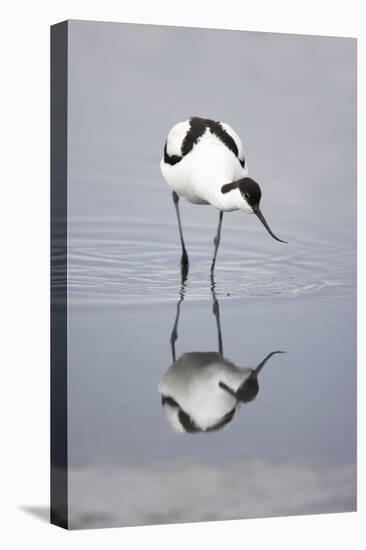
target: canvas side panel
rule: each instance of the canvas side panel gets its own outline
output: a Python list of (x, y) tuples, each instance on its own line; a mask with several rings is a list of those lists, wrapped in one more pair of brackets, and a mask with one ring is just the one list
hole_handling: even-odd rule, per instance
[(68, 22), (63, 22), (51, 27), (51, 480), (50, 494), (51, 508), (50, 519), (52, 523), (64, 528), (68, 528), (68, 481), (67, 468), (68, 464), (67, 431), (67, 94)]

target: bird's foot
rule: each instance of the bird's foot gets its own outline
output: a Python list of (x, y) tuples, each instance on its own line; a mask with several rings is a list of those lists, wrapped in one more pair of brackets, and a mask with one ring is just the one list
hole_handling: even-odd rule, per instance
[(181, 259), (181, 263), (182, 267), (184, 265), (188, 266), (189, 262), (188, 255), (185, 249), (184, 249), (182, 253)]
[(182, 285), (187, 280), (189, 269), (189, 264), (188, 259), (184, 262), (182, 257), (181, 266), (181, 277)]

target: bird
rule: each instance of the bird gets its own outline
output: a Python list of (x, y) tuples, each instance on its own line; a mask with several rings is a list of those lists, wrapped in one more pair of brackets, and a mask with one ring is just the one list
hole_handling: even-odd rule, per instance
[(276, 240), (283, 243), (288, 242), (278, 238), (272, 231), (261, 211), (260, 204), (262, 194), (259, 184), (253, 179), (248, 176), (248, 165), (243, 153), (242, 141), (234, 129), (227, 123), (197, 116), (193, 116), (187, 120), (179, 122), (172, 127), (166, 139), (160, 164), (160, 168), (164, 179), (172, 189), (172, 196), (177, 218), (180, 240), (182, 249), (181, 264), (183, 269), (188, 270), (189, 260), (184, 240), (178, 200), (182, 198), (195, 205), (210, 205), (219, 210), (219, 220), (216, 235), (214, 239), (214, 253), (211, 265), (211, 273), (214, 269), (221, 237), (221, 230), (223, 219), (223, 213), (238, 210), (247, 213), (256, 215), (271, 236)]
[(239, 367), (217, 352), (186, 352), (164, 373), (159, 385), (161, 400), (168, 422), (175, 431), (190, 433), (208, 433), (222, 429), (230, 423), (239, 406), (253, 401), (259, 392), (258, 376), (263, 367), (272, 356), (284, 352), (280, 351), (272, 351), (255, 368)]
[(216, 320), (218, 351), (197, 351), (185, 352), (177, 360), (176, 353), (176, 343), (178, 339), (178, 329), (181, 312), (181, 306), (185, 297), (187, 278), (182, 281), (179, 293), (179, 297), (176, 307), (176, 314), (170, 337), (172, 364), (162, 377), (159, 384), (159, 391), (163, 408), (168, 422), (175, 431), (190, 433), (208, 433), (223, 429), (231, 422), (240, 404), (252, 402), (257, 396), (259, 389), (258, 376), (266, 363), (273, 355), (286, 353), (282, 351), (274, 351), (268, 354), (255, 368), (243, 367), (238, 367), (224, 356), (223, 341), (219, 303), (216, 293), (213, 277), (211, 283), (212, 303), (212, 312)]

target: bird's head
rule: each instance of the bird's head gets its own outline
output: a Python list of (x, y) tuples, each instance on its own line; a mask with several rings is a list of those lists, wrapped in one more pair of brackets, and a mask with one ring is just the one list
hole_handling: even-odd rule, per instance
[(261, 189), (257, 182), (248, 177), (245, 177), (222, 186), (221, 191), (224, 194), (231, 192), (234, 190), (238, 189), (244, 201), (243, 208), (244, 212), (253, 213), (257, 216), (268, 232), (274, 239), (280, 242), (286, 243), (288, 241), (284, 241), (275, 236), (265, 219), (261, 211), (260, 207), (261, 195), (262, 197)]
[(252, 370), (250, 374), (240, 386), (236, 391), (235, 391), (222, 381), (219, 382), (219, 387), (224, 390), (237, 400), (243, 403), (247, 403), (254, 400), (257, 395), (259, 390), (258, 377), (256, 370)]
[(238, 400), (244, 403), (247, 403), (255, 399), (258, 393), (259, 389), (258, 378), (257, 374), (254, 370), (250, 375), (239, 388), (236, 393)]

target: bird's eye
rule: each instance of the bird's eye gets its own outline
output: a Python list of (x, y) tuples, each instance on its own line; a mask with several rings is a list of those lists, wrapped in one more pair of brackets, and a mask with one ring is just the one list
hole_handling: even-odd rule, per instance
[(250, 198), (250, 194), (249, 193), (245, 193), (244, 195), (246, 199), (249, 199)]

